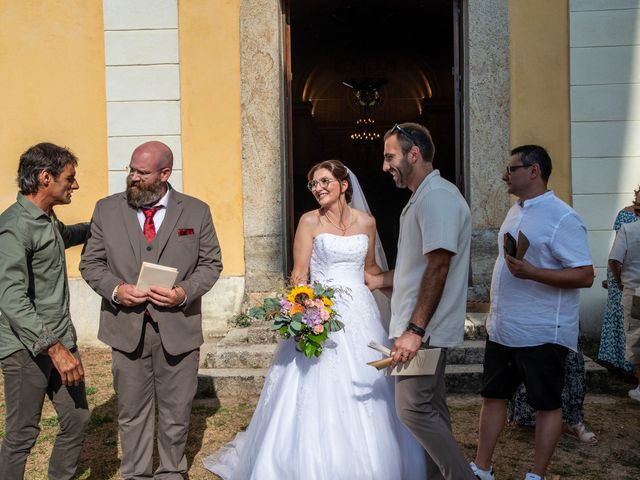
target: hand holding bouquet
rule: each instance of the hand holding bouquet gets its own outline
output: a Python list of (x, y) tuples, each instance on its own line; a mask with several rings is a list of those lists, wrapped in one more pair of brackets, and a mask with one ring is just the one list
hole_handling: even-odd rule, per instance
[(321, 356), (324, 342), (328, 339), (329, 333), (341, 330), (345, 326), (339, 319), (339, 314), (332, 308), (336, 290), (315, 282), (310, 285), (301, 285), (288, 288), (279, 296), (265, 299), (262, 307), (258, 307), (250, 310), (250, 315), (257, 318), (274, 319), (272, 329), (277, 331), (286, 339), (293, 337), (297, 344), (297, 348), (308, 358)]

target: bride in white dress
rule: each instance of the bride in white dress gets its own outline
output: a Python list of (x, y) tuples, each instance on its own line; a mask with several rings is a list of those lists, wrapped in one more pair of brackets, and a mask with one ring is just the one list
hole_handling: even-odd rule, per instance
[(364, 271), (375, 273), (381, 271), (375, 261), (376, 226), (373, 216), (348, 206), (352, 191), (348, 169), (336, 159), (315, 165), (309, 173), (309, 187), (321, 207), (302, 216), (294, 239), (294, 266), (291, 279), (295, 283), (305, 283), (309, 280), (349, 289), (335, 298), (335, 309), (340, 315), (345, 329), (330, 334), (320, 357), (309, 359), (297, 351), (293, 340), (281, 341), (265, 381), (262, 393), (249, 427), (223, 448), (204, 460), (205, 467), (227, 480), (426, 480), (425, 452), (396, 417), (393, 381), (365, 363), (380, 357), (366, 346), (370, 340), (388, 344), (387, 334), (381, 323), (380, 313), (371, 293), (364, 283)]

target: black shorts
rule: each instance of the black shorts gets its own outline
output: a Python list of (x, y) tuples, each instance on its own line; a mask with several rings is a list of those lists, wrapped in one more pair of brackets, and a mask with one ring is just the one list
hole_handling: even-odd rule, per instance
[(511, 399), (515, 393), (520, 383), (524, 382), (527, 393), (527, 401), (536, 410), (548, 411), (557, 409), (562, 407), (562, 392), (564, 384), (565, 370), (565, 360), (569, 349), (560, 345), (548, 343), (537, 346), (527, 347), (509, 347), (487, 340), (485, 351), (483, 381), (483, 386), (480, 392), (483, 397), (498, 399)]

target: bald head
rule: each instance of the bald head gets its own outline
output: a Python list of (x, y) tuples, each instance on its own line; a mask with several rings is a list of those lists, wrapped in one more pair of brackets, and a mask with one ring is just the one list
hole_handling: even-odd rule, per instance
[(171, 149), (164, 143), (157, 141), (151, 141), (142, 144), (136, 148), (132, 154), (132, 159), (144, 160), (155, 170), (167, 168), (172, 168), (173, 162), (173, 155)]

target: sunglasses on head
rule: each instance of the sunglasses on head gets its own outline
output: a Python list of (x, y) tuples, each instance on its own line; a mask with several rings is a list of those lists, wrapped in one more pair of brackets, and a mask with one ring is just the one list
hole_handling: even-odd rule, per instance
[(391, 133), (397, 131), (402, 134), (407, 138), (412, 141), (414, 145), (418, 146), (418, 144), (414, 136), (407, 130), (401, 127), (400, 126), (399, 124), (395, 124), (391, 130)]

